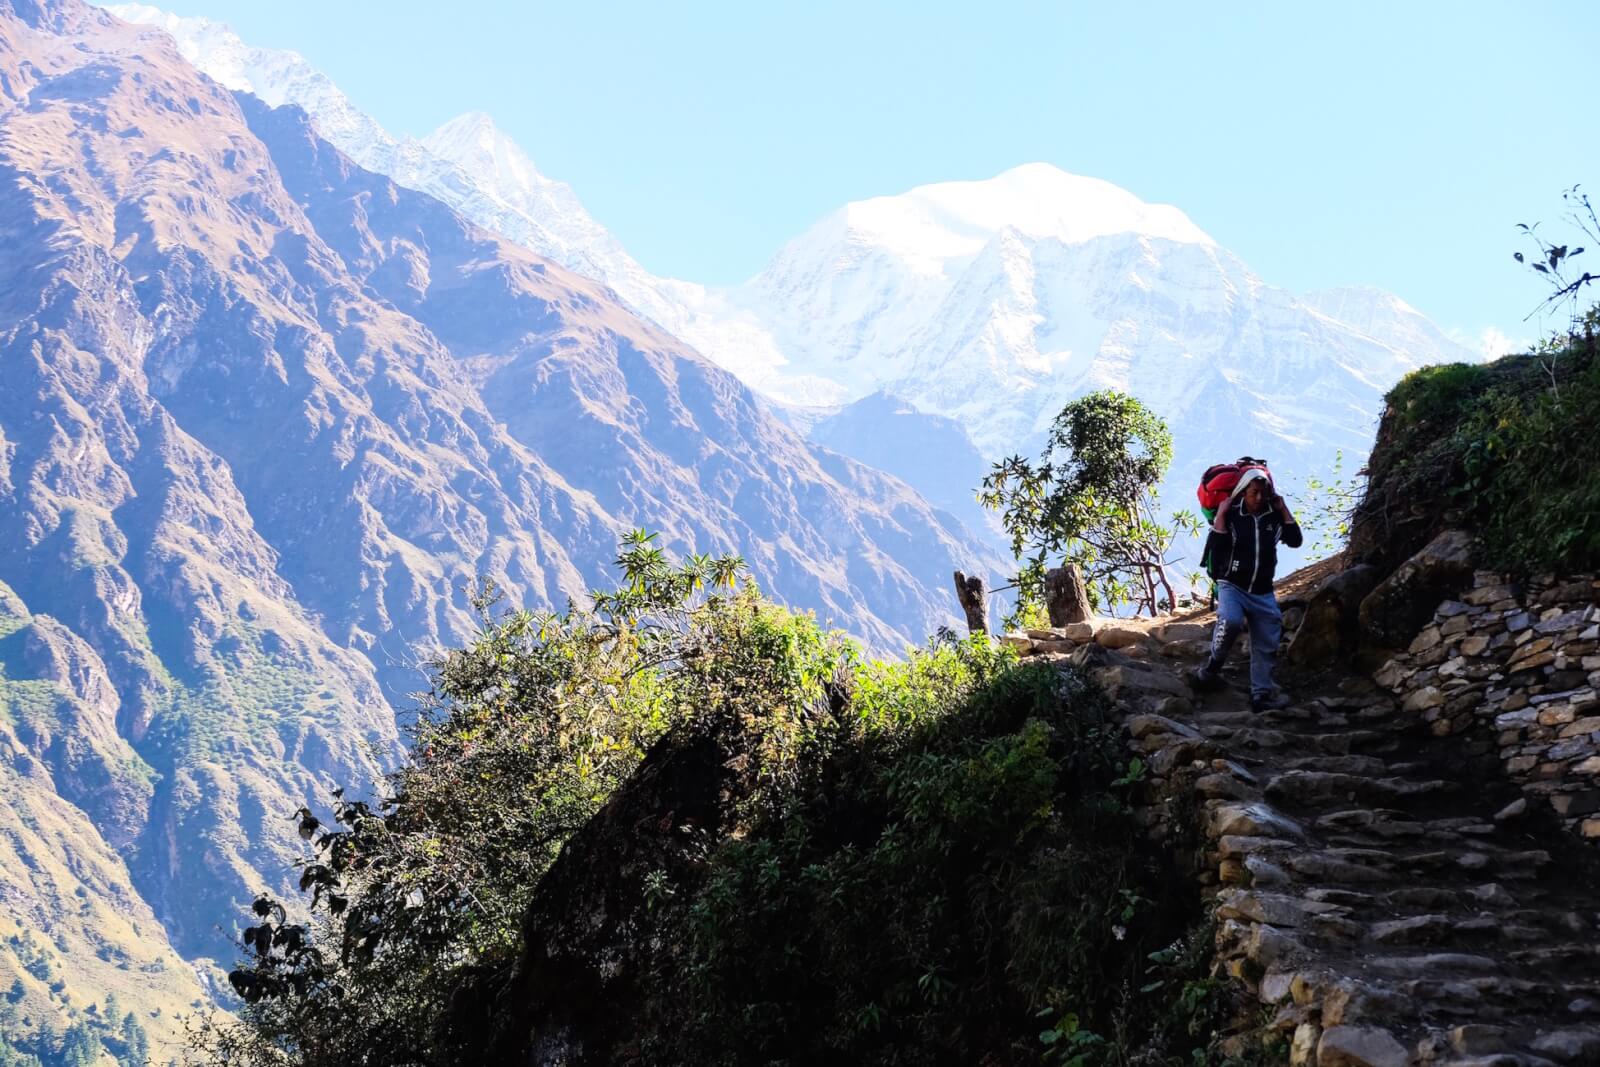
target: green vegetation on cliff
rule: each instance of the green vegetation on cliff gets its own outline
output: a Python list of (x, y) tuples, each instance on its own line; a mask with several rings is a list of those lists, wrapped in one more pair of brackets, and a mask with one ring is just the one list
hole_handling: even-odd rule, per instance
[(1134, 821), (1123, 796), (1141, 769), (1120, 759), (1104, 699), (1074, 670), (1023, 664), (985, 642), (937, 641), (900, 664), (865, 661), (853, 644), (737, 585), (738, 561), (698, 558), (675, 565), (641, 535), (624, 546), (624, 589), (564, 615), (486, 614), (481, 636), (439, 663), (409, 764), (392, 778), (382, 805), (338, 802), (333, 829), (305, 810), (301, 829), (317, 850), (303, 877), (315, 918), (305, 926), (264, 898), (244, 936), (246, 962), (230, 977), (245, 1002), (238, 1022), (214, 1018), (195, 1037), (201, 1060), (233, 1064), (435, 1064), (465, 1062), (672, 1063), (1120, 1063), (1205, 1064), (1220, 996), (1199, 974), (1198, 902)]
[(1399, 562), (1448, 521), (1464, 523), (1481, 537), (1485, 566), (1514, 572), (1585, 571), (1600, 567), (1600, 419), (1600, 361), (1589, 341), (1549, 343), (1532, 355), (1511, 356), (1483, 366), (1454, 364), (1425, 368), (1406, 377), (1391, 391), (1385, 421), (1368, 467), (1369, 492), (1359, 511), (1354, 547), (1360, 557)]
[(864, 667), (841, 727), (821, 738), (802, 760), (801, 786), (784, 797), (779, 811), (713, 852), (706, 876), (690, 883), (655, 926), (665, 932), (683, 922), (688, 944), (661, 954), (658, 1008), (669, 1024), (650, 1020), (639, 1043), (649, 1060), (672, 1063), (840, 1062), (894, 1064), (996, 1062), (1117, 1063), (1138, 1047), (1155, 1063), (1174, 1062), (1205, 1043), (1208, 984), (1189, 983), (1185, 1011), (1173, 1007), (1199, 959), (1182, 959), (1206, 943), (1178, 941), (1194, 897), (1154, 850), (1138, 847), (1143, 835), (1120, 796), (1127, 779), (1104, 700), (1076, 674), (1047, 665), (1017, 665), (977, 643), (932, 648), (899, 667)]

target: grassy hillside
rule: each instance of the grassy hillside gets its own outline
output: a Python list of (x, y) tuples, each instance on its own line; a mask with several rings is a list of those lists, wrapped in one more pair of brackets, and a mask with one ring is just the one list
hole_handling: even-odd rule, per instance
[(112, 723), (117, 703), (100, 704), (110, 687), (98, 685), (93, 662), (61, 637), (66, 631), (47, 616), (30, 615), (12, 590), (0, 585), (0, 884), (0, 1063), (47, 1065), (165, 1063), (181, 1050), (180, 1014), (210, 1000), (196, 971), (172, 950), (160, 921), (138, 895), (123, 857), (85, 811), (101, 812), (108, 828), (123, 824), (120, 814), (147, 801), (154, 773), (116, 733)]

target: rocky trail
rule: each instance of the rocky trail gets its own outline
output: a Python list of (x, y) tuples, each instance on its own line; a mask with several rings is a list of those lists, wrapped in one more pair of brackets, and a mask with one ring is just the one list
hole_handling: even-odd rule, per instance
[(1054, 656), (1086, 667), (1124, 704), (1148, 709), (1128, 717), (1129, 742), (1147, 765), (1144, 813), (1154, 832), (1188, 846), (1207, 894), (1216, 897), (1217, 965), (1259, 997), (1267, 1025), (1289, 1040), (1291, 1063), (1327, 1067), (1529, 1067), (1600, 1063), (1600, 883), (1595, 850), (1528, 803), (1491, 758), (1459, 737), (1436, 738), (1423, 719), (1350, 665), (1301, 676), (1279, 672), (1295, 701), (1279, 711), (1251, 712), (1244, 657), (1229, 665), (1226, 687), (1204, 695), (1188, 691), (1179, 672), (1201, 661), (1209, 615), (1135, 632), (1111, 633)]

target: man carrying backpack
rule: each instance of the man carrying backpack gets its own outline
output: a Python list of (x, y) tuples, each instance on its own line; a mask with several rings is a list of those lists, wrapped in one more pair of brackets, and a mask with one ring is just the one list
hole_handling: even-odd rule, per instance
[(1303, 543), (1303, 533), (1263, 468), (1244, 469), (1230, 496), (1218, 506), (1206, 547), (1212, 574), (1217, 580), (1217, 620), (1208, 662), (1188, 674), (1191, 683), (1203, 689), (1219, 685), (1221, 669), (1234, 642), (1248, 628), (1250, 635), (1251, 706), (1255, 711), (1286, 706), (1290, 700), (1274, 683), (1273, 672), (1282, 629), (1281, 614), (1273, 590), (1278, 540), (1295, 549)]

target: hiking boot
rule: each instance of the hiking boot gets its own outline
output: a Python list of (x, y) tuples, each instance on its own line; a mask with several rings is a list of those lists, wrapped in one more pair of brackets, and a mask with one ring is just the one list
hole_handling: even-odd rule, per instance
[(1186, 681), (1195, 689), (1203, 691), (1218, 689), (1223, 683), (1220, 673), (1214, 670), (1207, 664), (1187, 671), (1184, 676)]
[(1288, 694), (1281, 689), (1274, 689), (1269, 693), (1257, 695), (1253, 694), (1251, 700), (1251, 710), (1258, 713), (1269, 710), (1281, 709), (1290, 706), (1292, 701)]

